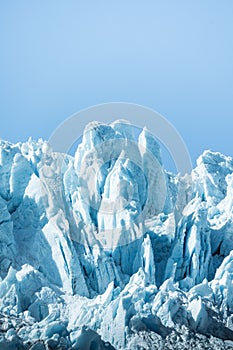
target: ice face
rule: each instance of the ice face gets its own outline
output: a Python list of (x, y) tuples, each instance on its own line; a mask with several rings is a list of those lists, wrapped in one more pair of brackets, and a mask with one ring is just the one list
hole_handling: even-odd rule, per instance
[(48, 143), (42, 140), (25, 142), (14, 145), (4, 141), (0, 143), (0, 309), (2, 326), (0, 346), (29, 348), (29, 344), (41, 341), (41, 348), (48, 346), (68, 348), (84, 346), (104, 348), (131, 349), (142, 334), (141, 347), (150, 348), (150, 333), (166, 339), (176, 330), (180, 335), (182, 326), (192, 332), (207, 333), (224, 340), (233, 340), (233, 321), (231, 317), (233, 308), (232, 287), (233, 271), (232, 206), (233, 184), (233, 159), (218, 153), (206, 150), (198, 159), (197, 166), (191, 173), (182, 177), (168, 173), (163, 168), (159, 144), (145, 127), (139, 134), (127, 121), (119, 120), (107, 125), (95, 121), (85, 128), (83, 138), (74, 157), (53, 152)]

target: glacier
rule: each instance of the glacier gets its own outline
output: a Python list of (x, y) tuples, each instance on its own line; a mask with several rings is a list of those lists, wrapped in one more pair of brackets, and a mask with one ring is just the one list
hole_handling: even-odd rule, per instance
[(94, 121), (88, 124), (74, 156), (53, 151), (49, 143), (40, 139), (15, 144), (0, 140), (0, 349), (93, 349), (189, 349), (195, 347), (202, 349), (233, 349), (233, 159), (213, 151), (206, 151), (197, 159), (197, 165), (189, 175), (172, 174), (164, 169), (160, 147), (155, 137), (145, 128), (138, 134), (130, 123), (124, 120), (117, 120), (109, 125)]

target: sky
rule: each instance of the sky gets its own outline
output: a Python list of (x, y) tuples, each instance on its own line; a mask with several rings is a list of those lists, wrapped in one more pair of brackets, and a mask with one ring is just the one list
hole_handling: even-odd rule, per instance
[(233, 0), (198, 0), (124, 1), (56, 0), (44, 1), (9, 0), (0, 2), (0, 137), (12, 142), (25, 141), (28, 137), (48, 139), (56, 127), (67, 118), (80, 110), (97, 104), (111, 102), (127, 102), (136, 103), (153, 109), (165, 117), (175, 127), (182, 137), (195, 165), (195, 160), (206, 148), (233, 156), (233, 16)]

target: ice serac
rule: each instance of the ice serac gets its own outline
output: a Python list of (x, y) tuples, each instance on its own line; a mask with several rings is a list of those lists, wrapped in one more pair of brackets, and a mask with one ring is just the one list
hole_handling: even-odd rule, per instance
[(0, 141), (0, 349), (6, 349), (62, 349), (94, 349), (173, 348), (179, 348), (179, 342), (186, 342), (191, 349), (207, 342), (210, 349), (232, 348), (233, 336), (233, 209), (233, 159), (212, 151), (205, 151), (197, 161), (197, 166), (191, 173), (184, 176), (171, 174), (164, 169), (159, 144), (155, 137), (145, 128), (140, 131), (125, 120), (117, 120), (108, 125), (98, 122), (88, 124), (74, 157), (54, 152), (48, 143), (42, 140), (14, 144), (4, 141)]

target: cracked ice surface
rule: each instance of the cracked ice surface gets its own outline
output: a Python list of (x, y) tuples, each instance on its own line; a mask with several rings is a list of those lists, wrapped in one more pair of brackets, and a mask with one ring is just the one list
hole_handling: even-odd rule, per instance
[(138, 136), (134, 134), (134, 129), (127, 121), (116, 121), (109, 125), (93, 122), (86, 127), (82, 142), (78, 147), (74, 157), (54, 152), (46, 141), (41, 140), (15, 144), (0, 140), (0, 349), (55, 348), (98, 349), (176, 348), (185, 349), (185, 346), (202, 346), (208, 340), (209, 348), (232, 348), (233, 334), (233, 236), (233, 159), (212, 151), (205, 151), (197, 161), (197, 167), (189, 174), (183, 176), (170, 174), (163, 167), (159, 144), (145, 127)]

